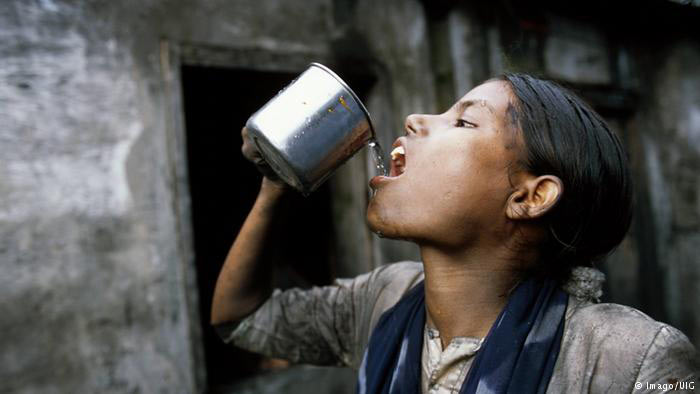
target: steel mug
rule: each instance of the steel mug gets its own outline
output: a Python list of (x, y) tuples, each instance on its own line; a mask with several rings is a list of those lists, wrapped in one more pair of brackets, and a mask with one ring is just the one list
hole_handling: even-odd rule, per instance
[(319, 187), (336, 169), (365, 145), (375, 134), (368, 111), (357, 96), (343, 80), (327, 67), (317, 63), (311, 63), (307, 69), (248, 119), (246, 126), (250, 136), (263, 157), (273, 170), (287, 183), (305, 195), (309, 194)]

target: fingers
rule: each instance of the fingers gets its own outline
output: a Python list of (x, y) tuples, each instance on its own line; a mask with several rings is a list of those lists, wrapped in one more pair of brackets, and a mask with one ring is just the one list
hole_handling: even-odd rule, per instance
[(285, 185), (274, 171), (268, 164), (258, 150), (256, 145), (251, 138), (247, 128), (243, 127), (241, 130), (241, 134), (243, 142), (241, 147), (241, 151), (244, 157), (255, 165), (262, 174), (272, 182), (285, 186)]
[(243, 142), (241, 148), (242, 153), (246, 159), (255, 163), (258, 164), (263, 160), (255, 145), (250, 139), (248, 131), (246, 127), (242, 127), (241, 134)]

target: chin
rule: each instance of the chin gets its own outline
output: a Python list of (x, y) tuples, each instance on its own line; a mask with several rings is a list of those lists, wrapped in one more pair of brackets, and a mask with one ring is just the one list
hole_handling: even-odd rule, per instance
[(380, 231), (384, 232), (382, 228), (383, 220), (380, 219), (378, 212), (377, 205), (374, 200), (371, 200), (369, 204), (367, 209), (366, 216), (367, 223), (371, 231), (375, 232)]
[(407, 237), (400, 233), (399, 228), (401, 224), (392, 220), (387, 209), (383, 209), (380, 204), (376, 200), (372, 199), (368, 205), (366, 217), (367, 223), (371, 231), (384, 238), (399, 239), (406, 239)]

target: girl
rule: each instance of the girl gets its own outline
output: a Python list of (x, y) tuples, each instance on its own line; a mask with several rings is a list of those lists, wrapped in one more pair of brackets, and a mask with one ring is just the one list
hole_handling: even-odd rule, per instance
[[(304, 363), (351, 366), (358, 369), (358, 393), (629, 392), (671, 382), (688, 385), (698, 378), (695, 350), (682, 333), (631, 308), (614, 304), (597, 304), (603, 275), (590, 265), (610, 252), (623, 238), (630, 225), (632, 206), (630, 177), (622, 144), (601, 118), (577, 97), (554, 83), (519, 74), (509, 74), (477, 86), (440, 115), (410, 115), (406, 120), (406, 134), (393, 144), (391, 175), (375, 177), (369, 182), (376, 192), (367, 209), (368, 226), (387, 237), (408, 240), (420, 246), (421, 262), (402, 262), (382, 267), (364, 275), (320, 288), (270, 292), (270, 273), (263, 252), (289, 189), (267, 175), (255, 204), (232, 247), (218, 278), (211, 318), (226, 341), (249, 350)], [(243, 154), (265, 168), (258, 154), (244, 137)]]

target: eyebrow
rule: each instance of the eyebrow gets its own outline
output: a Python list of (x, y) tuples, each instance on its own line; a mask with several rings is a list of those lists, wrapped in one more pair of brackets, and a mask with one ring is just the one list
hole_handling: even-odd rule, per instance
[(462, 100), (457, 103), (457, 106), (461, 114), (467, 109), (472, 106), (476, 105), (486, 107), (492, 114), (496, 112), (493, 107), (486, 100), (482, 99), (476, 100)]

